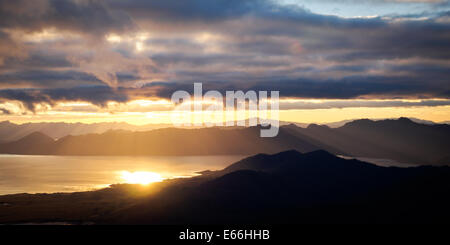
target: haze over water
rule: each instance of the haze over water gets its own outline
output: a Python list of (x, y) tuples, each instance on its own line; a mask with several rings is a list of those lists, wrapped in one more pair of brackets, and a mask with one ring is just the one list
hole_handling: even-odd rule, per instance
[(157, 175), (164, 179), (179, 177), (187, 177), (196, 175), (196, 172), (207, 170), (216, 170), (221, 169), (245, 157), (245, 156), (177, 156), (140, 157), (94, 156), (47, 156), (25, 155), (0, 155), (0, 195), (18, 193), (44, 193), (65, 192), (86, 191), (106, 187), (112, 184), (133, 182), (133, 173), (138, 173), (136, 176), (138, 180), (150, 176)]

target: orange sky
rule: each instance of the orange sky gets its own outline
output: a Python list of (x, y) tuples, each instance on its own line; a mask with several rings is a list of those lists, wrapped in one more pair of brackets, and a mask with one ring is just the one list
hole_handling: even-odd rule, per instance
[[(21, 112), (19, 106), (11, 104), (2, 105), (12, 111), (17, 110), (14, 114), (0, 116), (0, 120), (8, 120), (16, 123), (37, 122), (81, 122), (85, 123), (106, 122), (126, 122), (131, 124), (140, 125), (152, 123), (157, 124), (163, 123), (168, 124), (172, 124), (172, 106), (170, 102), (162, 100), (157, 101), (134, 101), (123, 104), (117, 103), (110, 103), (106, 108), (102, 108), (86, 103), (63, 103), (52, 107), (47, 105), (39, 107), (35, 113), (27, 112)], [(450, 105), (445, 105), (441, 106), (418, 106), (396, 107), (391, 106), (381, 107), (351, 107), (337, 108), (315, 109), (280, 109), (278, 118), (282, 121), (286, 121), (308, 123), (326, 123), (352, 119), (367, 118), (376, 119), (387, 118), (412, 117), (437, 122), (450, 121)], [(309, 107), (314, 106), (319, 107), (328, 101), (308, 100), (306, 104)], [(191, 116), (195, 115), (191, 112)]]

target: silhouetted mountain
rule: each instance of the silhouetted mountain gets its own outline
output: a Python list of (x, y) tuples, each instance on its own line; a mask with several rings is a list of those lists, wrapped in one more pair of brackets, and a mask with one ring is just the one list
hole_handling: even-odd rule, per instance
[(329, 128), (325, 126), (313, 125), (309, 125), (307, 128), (291, 127), (293, 134), (302, 137), (307, 136), (323, 144), (321, 148), (337, 154), (352, 156), (393, 159), (402, 162), (406, 162), (420, 164), (431, 164), (448, 155), (448, 149), (450, 149), (450, 125), (444, 124), (438, 124), (428, 125), (416, 123), (406, 118), (401, 118), (397, 120), (384, 120), (374, 121), (366, 119), (358, 120), (350, 122), (339, 128)]
[[(323, 150), (319, 150), (303, 154), (297, 151), (293, 150), (289, 150), (276, 154), (271, 155), (265, 154), (259, 154), (242, 160), (238, 162), (233, 164), (221, 171), (222, 172), (231, 172), (239, 170), (249, 170), (269, 172), (288, 171), (292, 170), (292, 168), (298, 167), (298, 161), (307, 162), (314, 162), (315, 159), (319, 159), (323, 162), (326, 162), (327, 160), (334, 161), (337, 159), (346, 161), (340, 158), (337, 158), (333, 155)], [(323, 163), (316, 163), (319, 164), (325, 164)]]
[(2, 153), (17, 154), (44, 154), (54, 147), (55, 141), (50, 137), (42, 133), (38, 132), (34, 132), (14, 142), (0, 144), (0, 148)]
[(280, 127), (278, 136), (271, 138), (261, 138), (259, 135), (261, 127), (234, 127), (186, 129), (178, 128), (166, 128), (140, 132), (133, 132), (121, 130), (108, 131), (101, 134), (90, 134), (75, 136), (65, 136), (52, 143), (40, 144), (37, 140), (35, 146), (31, 142), (24, 145), (21, 140), (8, 143), (0, 144), (0, 153), (30, 154), (28, 148), (32, 148), (35, 154), (80, 155), (203, 155), (226, 154), (239, 154), (248, 155), (260, 153), (266, 153), (270, 154), (291, 149), (306, 152), (322, 149), (337, 155), (360, 157), (391, 159), (401, 162), (419, 164), (435, 164), (444, 162), (450, 148), (450, 125), (444, 124), (425, 125), (416, 123), (406, 118), (401, 118), (397, 120), (383, 120), (375, 121), (364, 119), (350, 122), (339, 128), (331, 128), (327, 126), (311, 124), (306, 129), (292, 124)]
[[(421, 124), (425, 124), (430, 125), (438, 124), (440, 123), (437, 123), (432, 121), (426, 120), (415, 118), (410, 117), (407, 119), (409, 119), (414, 122), (417, 123)], [(441, 123), (441, 124), (445, 124), (446, 123)]]
[(80, 135), (92, 133), (103, 133), (109, 130), (118, 130), (141, 131), (146, 131), (159, 128), (169, 127), (172, 124), (153, 124), (141, 125), (139, 126), (121, 122), (116, 122), (94, 123), (90, 124), (80, 123), (50, 122), (29, 123), (19, 124), (12, 123), (8, 121), (0, 122), (0, 143), (15, 141), (26, 136), (27, 135), (34, 132), (41, 132), (55, 139), (57, 139), (69, 135)]
[[(293, 148), (302, 151), (309, 151), (318, 149), (316, 146), (291, 135), (281, 130), (279, 136), (274, 138), (261, 138), (259, 135), (260, 131), (260, 127), (250, 127), (246, 128), (216, 128), (186, 129), (168, 128), (142, 132), (116, 131), (111, 131), (101, 134), (91, 134), (76, 136), (67, 136), (55, 141), (50, 145), (46, 144), (47, 148), (41, 148), (40, 154), (75, 155), (203, 155), (226, 154), (255, 154), (259, 152), (273, 153)], [(25, 148), (33, 148), (34, 146), (27, 144), (26, 147), (21, 144), (22, 140), (0, 144), (0, 153), (27, 154), (28, 150)]]
[[(0, 143), (15, 141), (26, 136), (27, 135), (34, 132), (41, 132), (55, 139), (58, 139), (70, 135), (81, 135), (94, 133), (99, 134), (112, 130), (143, 131), (147, 131), (155, 129), (174, 127), (172, 124), (157, 124), (135, 125), (122, 122), (115, 122), (93, 123), (88, 124), (84, 123), (47, 122), (17, 124), (6, 121), (2, 121), (0, 124)], [(280, 121), (279, 126), (291, 125), (306, 128), (309, 124), (303, 123)], [(351, 119), (342, 121), (323, 124), (333, 128), (341, 127), (346, 123), (351, 122)], [(414, 122), (431, 125), (436, 123), (429, 121), (411, 118)]]
[(218, 223), (355, 223), (402, 223), (447, 222), (450, 217), (448, 206), (450, 202), (448, 194), (450, 190), (450, 167), (387, 168), (373, 165), (355, 160), (344, 160), (324, 151), (316, 151), (304, 154), (294, 151), (288, 151), (272, 155), (261, 154), (244, 159), (212, 175), (201, 177), (189, 184), (183, 181), (163, 190), (154, 197), (131, 207), (116, 212), (110, 217), (106, 218), (103, 222), (142, 224), (179, 223)]

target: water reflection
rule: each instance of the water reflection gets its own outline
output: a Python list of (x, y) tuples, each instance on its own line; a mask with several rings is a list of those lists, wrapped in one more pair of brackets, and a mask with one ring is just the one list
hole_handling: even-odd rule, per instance
[[(0, 194), (23, 193), (23, 192), (34, 193), (45, 192), (49, 193), (54, 192), (66, 192), (83, 191), (103, 188), (115, 183), (146, 182), (150, 183), (155, 180), (179, 177), (187, 177), (197, 175), (197, 171), (221, 169), (241, 159), (246, 156), (219, 156), (149, 157), (79, 156), (30, 156), (8, 155), (0, 155)], [(153, 174), (147, 173), (157, 173), (159, 177)], [(130, 173), (124, 175), (124, 171)]]
[(160, 182), (164, 180), (164, 179), (160, 174), (152, 172), (141, 171), (133, 172), (125, 171), (121, 171), (121, 178), (126, 182), (124, 183), (135, 184), (148, 185), (148, 184), (156, 182)]

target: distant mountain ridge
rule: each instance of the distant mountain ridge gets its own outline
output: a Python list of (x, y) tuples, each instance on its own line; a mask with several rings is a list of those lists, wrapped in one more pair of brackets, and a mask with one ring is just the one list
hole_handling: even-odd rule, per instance
[[(174, 127), (172, 124), (155, 124), (135, 125), (122, 122), (86, 123), (76, 123), (54, 122), (45, 122), (31, 123), (17, 124), (6, 121), (0, 121), (0, 143), (2, 143), (14, 141), (34, 132), (41, 132), (55, 139), (58, 139), (70, 135), (79, 135), (96, 133), (99, 134), (112, 130), (143, 131), (147, 131), (155, 129)], [(343, 121), (323, 124), (333, 128), (340, 127), (353, 120), (347, 120)], [(305, 128), (311, 124), (303, 123), (297, 123), (282, 121), (280, 121), (280, 126), (283, 126), (291, 124)], [(411, 118), (414, 122), (432, 125), (434, 122)]]
[(385, 120), (374, 121), (366, 119), (357, 120), (347, 123), (341, 127), (332, 129), (325, 126), (311, 125), (306, 128), (290, 127), (292, 134), (296, 134), (300, 137), (307, 136), (330, 146), (322, 148), (330, 151), (334, 153), (351, 156), (393, 159), (402, 162), (406, 162), (424, 164), (431, 164), (449, 156), (450, 142), (450, 125), (446, 124), (433, 124), (433, 125), (417, 123), (407, 118), (400, 118), (396, 120), (391, 119)]
[[(40, 154), (49, 155), (49, 154), (62, 155), (217, 155), (228, 154), (245, 155), (256, 154), (260, 152), (273, 153), (292, 148), (304, 151), (310, 151), (318, 148), (314, 145), (289, 134), (286, 134), (282, 129), (278, 137), (270, 138), (261, 138), (259, 135), (260, 131), (260, 127), (249, 127), (245, 128), (212, 128), (190, 129), (168, 128), (158, 129), (142, 132), (133, 132), (120, 130), (110, 131), (100, 134), (89, 134), (77, 136), (66, 136), (54, 141), (45, 148), (40, 148)], [(28, 154), (28, 148), (34, 148), (29, 144), (22, 144), (23, 140), (21, 139), (17, 141), (0, 144), (0, 153), (21, 154)], [(33, 133), (36, 135), (41, 135), (42, 138), (49, 138), (41, 133)], [(41, 140), (35, 139), (37, 142)]]
[(133, 132), (122, 130), (114, 130), (99, 134), (88, 134), (76, 136), (66, 136), (54, 141), (49, 140), (47, 135), (39, 134), (12, 142), (0, 144), (0, 153), (18, 154), (93, 155), (215, 155), (230, 154), (249, 155), (261, 153), (271, 154), (292, 149), (302, 152), (307, 152), (322, 149), (337, 155), (359, 157), (392, 159), (396, 161), (415, 164), (445, 164), (450, 158), (450, 125), (444, 124), (420, 124), (406, 118), (373, 121), (367, 119), (355, 120), (337, 128), (312, 124), (305, 128), (299, 127), (293, 124), (281, 126), (277, 137), (271, 138), (259, 138), (260, 127), (219, 127), (193, 129), (169, 128)]
[(0, 142), (7, 142), (14, 141), (34, 132), (41, 132), (55, 139), (57, 139), (69, 135), (80, 135), (92, 133), (103, 133), (110, 130), (112, 130), (146, 131), (159, 128), (169, 127), (172, 124), (156, 124), (138, 125), (134, 125), (122, 122), (115, 122), (93, 123), (89, 124), (83, 123), (48, 122), (16, 124), (6, 121), (2, 121), (0, 124)]

